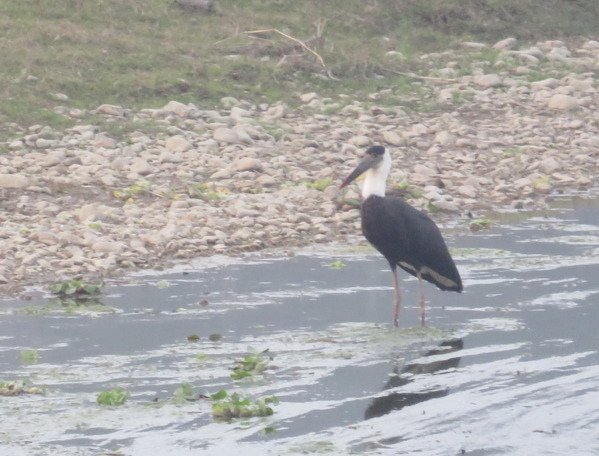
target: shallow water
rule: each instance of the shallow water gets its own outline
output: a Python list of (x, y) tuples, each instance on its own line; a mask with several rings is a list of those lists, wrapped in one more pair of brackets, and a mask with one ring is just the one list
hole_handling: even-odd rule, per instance
[[(533, 455), (599, 455), (599, 201), (576, 200), (562, 208), (479, 233), (448, 239), (465, 284), (464, 294), (444, 293), (426, 285), (428, 326), (418, 327), (417, 281), (402, 274), (403, 304), (400, 330), (391, 327), (392, 305), (391, 276), (383, 259), (369, 248), (319, 247), (291, 257), (260, 257), (206, 262), (200, 266), (154, 275), (139, 275), (126, 284), (106, 287), (99, 304), (66, 308), (61, 303), (33, 294), (33, 300), (0, 302), (0, 380), (27, 379), (47, 389), (47, 394), (0, 397), (0, 455), (84, 455), (116, 452), (123, 455), (278, 454)], [(197, 393), (210, 394), (222, 388), (256, 397), (275, 394), (280, 401), (273, 416), (222, 422), (213, 420), (208, 399), (177, 404), (170, 400), (177, 386), (189, 381)], [(234, 361), (253, 351), (267, 350), (272, 359), (267, 370), (253, 379), (235, 382), (229, 378)], [(131, 391), (131, 399), (119, 408), (96, 405), (97, 392), (117, 385)], [(36, 348), (40, 360), (30, 365), (21, 360), (20, 351)], [(200, 336), (198, 343), (186, 340), (192, 333)], [(209, 341), (210, 334), (223, 335), (220, 341)], [(330, 266), (335, 260), (343, 263), (339, 269)]]

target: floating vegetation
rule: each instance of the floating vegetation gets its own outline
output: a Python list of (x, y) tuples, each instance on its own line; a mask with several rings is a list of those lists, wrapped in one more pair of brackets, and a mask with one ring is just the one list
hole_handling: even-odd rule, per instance
[(22, 362), (26, 364), (33, 364), (39, 361), (39, 355), (36, 349), (25, 349), (20, 352), (20, 357)]
[(99, 405), (108, 406), (119, 406), (124, 404), (130, 397), (130, 393), (125, 390), (121, 388), (113, 388), (113, 389), (100, 392), (97, 396), (96, 400)]
[(199, 341), (200, 340), (200, 336), (196, 334), (192, 334), (188, 336), (187, 337), (187, 341), (190, 342), (194, 343)]
[(34, 386), (27, 380), (16, 380), (12, 381), (0, 381), (0, 396), (15, 396), (23, 394), (45, 394), (45, 389), (41, 387)]
[(101, 289), (104, 285), (103, 282), (96, 284), (90, 283), (85, 281), (80, 278), (73, 279), (55, 283), (50, 285), (49, 289), (52, 293), (62, 297), (72, 297), (77, 296), (79, 297), (99, 294)]
[(234, 380), (239, 380), (261, 374), (265, 371), (271, 359), (268, 355), (268, 350), (258, 353), (253, 353), (248, 355), (241, 360), (235, 361), (235, 365), (231, 374), (231, 378)]
[(172, 286), (172, 284), (166, 280), (160, 280), (154, 284), (156, 287), (161, 289), (168, 288)]
[(490, 219), (484, 218), (479, 218), (471, 221), (469, 227), (471, 231), (476, 232), (481, 230), (488, 229), (491, 227), (492, 223)]
[(339, 270), (346, 267), (346, 264), (340, 260), (336, 260), (328, 265), (330, 268)]
[(248, 417), (260, 417), (272, 415), (274, 412), (271, 406), (279, 403), (278, 397), (273, 396), (263, 397), (253, 401), (249, 398), (240, 394), (236, 393), (229, 394), (226, 390), (221, 390), (211, 396), (213, 401), (212, 408), (213, 417), (218, 420), (223, 420), (228, 421), (235, 418)]
[(197, 362), (202, 363), (204, 363), (207, 359), (208, 357), (206, 353), (200, 352), (201, 353), (197, 353), (194, 358)]
[(194, 393), (192, 384), (187, 383), (183, 383), (175, 390), (173, 394), (172, 401), (176, 404), (183, 404), (187, 402), (191, 402), (199, 400), (199, 394)]
[(213, 342), (216, 342), (221, 340), (223, 336), (220, 334), (218, 333), (214, 333), (209, 335), (208, 339)]
[(100, 314), (115, 313), (117, 310), (104, 304), (96, 298), (88, 297), (80, 297), (76, 298), (57, 298), (49, 300), (47, 304), (30, 306), (16, 310), (16, 312), (31, 315), (71, 314), (82, 315), (87, 315), (94, 316)]

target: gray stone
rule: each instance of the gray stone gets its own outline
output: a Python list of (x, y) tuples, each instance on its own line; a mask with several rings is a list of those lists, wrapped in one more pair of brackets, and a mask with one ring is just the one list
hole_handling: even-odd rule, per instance
[(540, 162), (540, 168), (544, 173), (549, 174), (553, 173), (555, 171), (560, 169), (561, 167), (560, 163), (554, 158), (552, 157), (547, 157)]
[(383, 141), (388, 144), (395, 146), (401, 146), (404, 142), (403, 138), (397, 133), (394, 131), (383, 131), (382, 134)]
[(147, 175), (153, 173), (153, 167), (145, 160), (141, 158), (137, 157), (138, 158), (134, 158), (130, 166), (130, 171), (140, 175)]
[(219, 142), (227, 143), (232, 144), (236, 144), (240, 143), (240, 139), (236, 133), (232, 129), (221, 127), (214, 130), (213, 135), (213, 139)]
[(284, 117), (287, 111), (287, 106), (284, 104), (279, 104), (269, 108), (264, 112), (262, 116), (265, 120), (270, 121), (276, 120), (280, 119)]
[(101, 104), (96, 110), (97, 112), (108, 115), (115, 116), (120, 116), (118, 117), (124, 116), (125, 112), (124, 108), (120, 106), (108, 104)]
[(259, 160), (254, 158), (248, 157), (244, 157), (236, 160), (233, 164), (234, 169), (239, 172), (246, 171), (263, 171), (263, 166)]
[(513, 37), (509, 37), (494, 43), (493, 48), (502, 50), (506, 50), (513, 49), (517, 44), (517, 39)]
[(0, 188), (23, 188), (32, 185), (30, 178), (22, 174), (14, 173), (16, 174), (0, 174)]
[(503, 85), (503, 80), (499, 75), (495, 74), (486, 74), (482, 75), (476, 75), (473, 80), (476, 84), (484, 88), (497, 87)]
[(192, 148), (192, 144), (182, 135), (176, 135), (168, 138), (165, 142), (165, 147), (169, 152), (173, 153), (184, 152)]
[(60, 242), (58, 238), (54, 233), (46, 230), (41, 231), (37, 231), (32, 233), (31, 237), (35, 240), (41, 243), (48, 245), (54, 245)]
[(313, 101), (313, 100), (317, 100), (319, 98), (318, 94), (314, 92), (309, 92), (311, 93), (305, 93), (300, 95), (300, 100), (304, 103), (309, 103)]
[(104, 148), (111, 149), (115, 148), (117, 144), (116, 140), (115, 140), (104, 134), (100, 133), (101, 134), (97, 134), (92, 142), (92, 146), (95, 147), (100, 147)]
[(53, 139), (39, 138), (35, 141), (35, 143), (36, 147), (41, 149), (53, 147), (57, 145), (58, 141)]
[(169, 101), (161, 110), (166, 113), (171, 113), (177, 115), (181, 117), (186, 118), (194, 108), (188, 105), (175, 101)]
[(355, 136), (351, 138), (350, 138), (348, 142), (353, 145), (360, 147), (365, 147), (371, 144), (371, 141), (369, 137), (361, 135), (357, 136)]
[(576, 98), (568, 95), (562, 94), (554, 94), (548, 101), (547, 106), (551, 109), (555, 110), (566, 111), (573, 110), (578, 108), (578, 102)]

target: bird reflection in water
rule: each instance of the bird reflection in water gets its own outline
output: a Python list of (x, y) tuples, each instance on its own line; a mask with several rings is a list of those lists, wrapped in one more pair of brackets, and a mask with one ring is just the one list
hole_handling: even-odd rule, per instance
[[(395, 392), (386, 396), (375, 398), (365, 412), (365, 419), (382, 416), (396, 410), (432, 399), (445, 396), (449, 393), (449, 388), (444, 388), (417, 392)], [(411, 363), (405, 366), (400, 371), (397, 366), (394, 368), (393, 375), (384, 387), (385, 390), (397, 388), (407, 384), (413, 381), (413, 376), (419, 374), (429, 374), (457, 367), (461, 359), (458, 355), (453, 357), (427, 363)], [(455, 339), (442, 342), (438, 347), (426, 352), (423, 356), (441, 355), (461, 350), (463, 347), (463, 339)]]

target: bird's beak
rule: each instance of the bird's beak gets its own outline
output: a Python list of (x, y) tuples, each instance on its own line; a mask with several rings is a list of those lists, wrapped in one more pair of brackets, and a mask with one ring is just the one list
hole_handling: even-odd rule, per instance
[(373, 167), (381, 161), (381, 157), (377, 156), (366, 155), (357, 166), (341, 184), (339, 188), (343, 188), (349, 184), (357, 178), (362, 174), (369, 169)]

